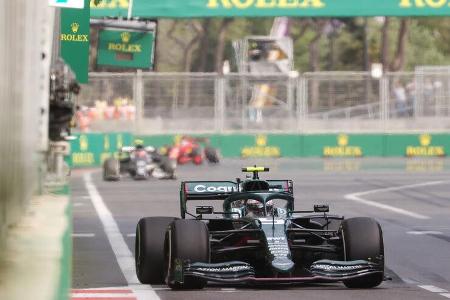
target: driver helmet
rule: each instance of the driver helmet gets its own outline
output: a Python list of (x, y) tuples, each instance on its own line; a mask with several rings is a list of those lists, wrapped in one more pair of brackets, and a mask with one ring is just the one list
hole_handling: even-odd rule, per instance
[(260, 201), (249, 199), (246, 203), (246, 212), (247, 216), (257, 217), (261, 217), (264, 216), (264, 205)]
[(143, 150), (144, 148), (144, 144), (142, 140), (138, 139), (137, 138), (134, 142), (135, 146), (135, 149), (138, 150)]

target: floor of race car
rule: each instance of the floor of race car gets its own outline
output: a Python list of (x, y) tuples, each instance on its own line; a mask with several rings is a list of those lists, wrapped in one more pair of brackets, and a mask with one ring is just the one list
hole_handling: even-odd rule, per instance
[[(450, 185), (450, 159), (400, 159), (279, 159), (266, 161), (258, 160), (225, 160), (217, 166), (204, 165), (200, 166), (187, 165), (179, 167), (177, 180), (164, 180), (134, 181), (128, 178), (118, 182), (103, 182), (100, 171), (73, 171), (71, 182), (74, 222), (73, 248), (73, 284), (72, 299), (245, 299), (372, 299), (443, 299), (450, 298)], [(140, 217), (162, 215), (179, 216), (179, 185), (181, 180), (230, 180), (246, 176), (240, 172), (240, 167), (255, 164), (271, 167), (271, 172), (261, 174), (261, 178), (294, 179), (294, 191), (296, 198), (296, 209), (309, 209), (315, 204), (329, 204), (331, 213), (343, 214), (347, 217), (358, 216), (374, 217), (381, 223), (384, 233), (387, 272), (394, 280), (385, 282), (378, 288), (369, 290), (347, 289), (341, 284), (280, 285), (251, 287), (212, 284), (202, 291), (172, 291), (161, 285), (150, 286), (138, 284), (135, 279), (133, 260), (135, 226)]]

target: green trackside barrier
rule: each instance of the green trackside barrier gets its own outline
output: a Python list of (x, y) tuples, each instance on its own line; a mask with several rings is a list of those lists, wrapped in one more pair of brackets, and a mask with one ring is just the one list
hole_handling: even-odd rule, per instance
[[(195, 137), (205, 137), (209, 139), (211, 146), (215, 147), (219, 149), (223, 157), (241, 157), (245, 158), (256, 157), (296, 157), (301, 156), (301, 136), (297, 135), (292, 135), (258, 134), (254, 135), (244, 134), (232, 134), (228, 135), (191, 135)], [(151, 145), (156, 147), (160, 147), (166, 145), (171, 145), (181, 137), (181, 135), (156, 135), (152, 136), (136, 136), (136, 138), (143, 140), (146, 145)]]
[(324, 134), (322, 135), (307, 135), (303, 136), (303, 148), (301, 156), (308, 157), (356, 157), (379, 156), (383, 156), (384, 144), (384, 136), (379, 134), (330, 134)]
[(450, 134), (429, 134), (426, 133), (422, 134), (394, 134), (385, 136), (385, 151), (384, 156), (393, 156), (416, 157), (442, 157), (447, 156), (450, 152)]
[[(343, 134), (315, 134), (307, 135), (285, 134), (257, 134), (191, 135), (195, 137), (205, 137), (209, 139), (211, 146), (219, 149), (223, 157), (260, 158), (283, 157), (334, 157), (341, 158), (364, 157), (442, 157), (450, 153), (450, 134)], [(151, 145), (155, 147), (170, 145), (180, 139), (182, 135), (166, 135), (134, 136), (130, 133), (111, 133), (107, 134), (93, 133), (91, 134), (78, 134), (77, 139), (71, 142), (71, 148), (72, 152), (68, 161), (71, 167), (93, 167), (100, 166), (104, 159), (116, 153), (120, 147), (133, 144), (134, 139), (141, 139), (145, 145)]]
[[(219, 148), (223, 157), (261, 158), (276, 157), (350, 157), (373, 156), (383, 156), (383, 147), (384, 135), (349, 135), (343, 134), (307, 135), (285, 134), (257, 134), (253, 135), (245, 134), (231, 134), (229, 135), (204, 135), (201, 137), (209, 137), (212, 146)], [(176, 136), (172, 135), (157, 135), (153, 136), (138, 136), (137, 138), (142, 139), (146, 144), (158, 147), (173, 143), (180, 135)]]
[(133, 144), (133, 136), (129, 133), (110, 133), (106, 134), (98, 133), (88, 133), (84, 134), (73, 134), (77, 138), (71, 142), (71, 154), (68, 160), (68, 165), (74, 168), (83, 167), (95, 167), (100, 166), (105, 159), (116, 154), (121, 147)]
[[(450, 134), (348, 134), (342, 133), (340, 134), (316, 134), (306, 135), (284, 134), (257, 134), (253, 135), (247, 134), (213, 135), (193, 135), (209, 138), (212, 146), (216, 147), (220, 150), (223, 157), (261, 158), (268, 157), (336, 157), (340, 158), (363, 157), (442, 157), (450, 153)], [(138, 136), (137, 138), (144, 140), (145, 144), (152, 145), (158, 147), (171, 144), (182, 135), (154, 135), (152, 136)]]

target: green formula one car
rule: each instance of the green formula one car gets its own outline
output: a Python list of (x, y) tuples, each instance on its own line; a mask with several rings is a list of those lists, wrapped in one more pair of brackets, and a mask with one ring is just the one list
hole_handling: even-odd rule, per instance
[[(378, 286), (384, 279), (384, 252), (382, 231), (380, 226), (374, 219), (363, 217), (345, 219), (343, 216), (330, 215), (328, 205), (315, 205), (312, 211), (294, 211), (293, 184), (291, 180), (261, 180), (258, 173), (269, 169), (258, 167), (243, 168), (243, 172), (251, 172), (254, 176), (242, 181), (187, 181), (181, 183), (180, 198), (181, 218), (165, 217), (147, 217), (140, 220), (136, 228), (135, 254), (136, 272), (141, 283), (148, 284), (165, 284), (174, 289), (201, 289), (209, 282), (237, 283), (241, 284), (276, 283), (343, 282), (345, 286), (352, 288), (370, 288)], [(211, 205), (196, 206), (191, 212), (186, 204), (208, 200)], [(220, 212), (214, 209), (214, 204), (221, 200)]]

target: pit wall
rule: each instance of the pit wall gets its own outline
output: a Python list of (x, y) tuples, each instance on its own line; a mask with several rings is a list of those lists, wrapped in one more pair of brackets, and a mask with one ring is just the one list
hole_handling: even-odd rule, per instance
[[(430, 134), (426, 133), (416, 134), (326, 134), (306, 135), (284, 134), (240, 134), (218, 135), (200, 135), (204, 137), (208, 137), (211, 145), (219, 149), (223, 157), (231, 158), (280, 157), (402, 157), (442, 157), (450, 153), (450, 134)], [(110, 133), (106, 134), (95, 133), (91, 134), (77, 134), (78, 138), (71, 143), (72, 152), (68, 163), (73, 167), (97, 167), (108, 157), (115, 155), (120, 147), (133, 144), (134, 139), (141, 139), (145, 145), (151, 145), (157, 147), (173, 144), (182, 135), (168, 135), (134, 136), (129, 133)]]

